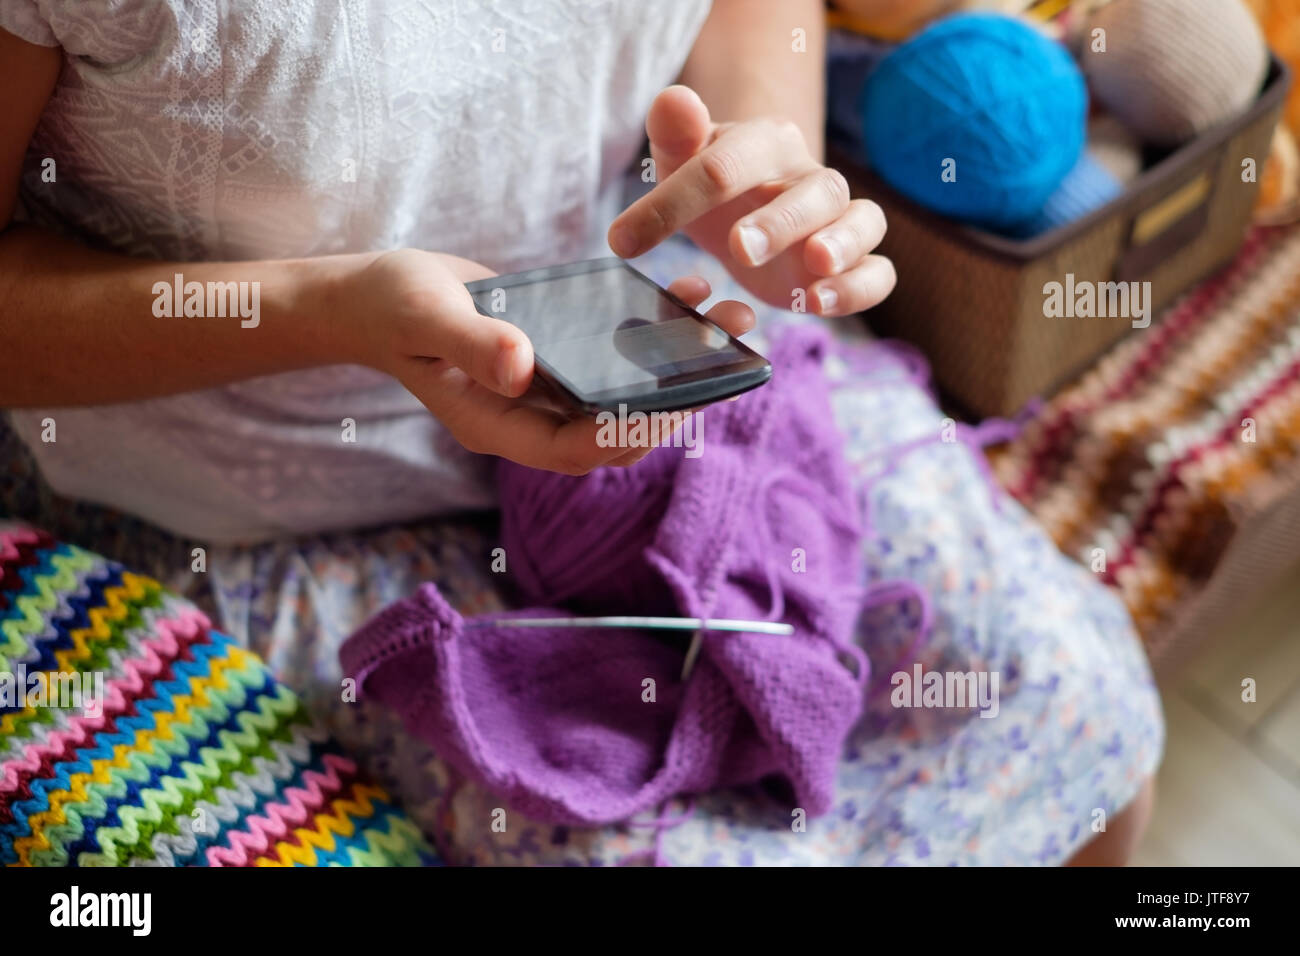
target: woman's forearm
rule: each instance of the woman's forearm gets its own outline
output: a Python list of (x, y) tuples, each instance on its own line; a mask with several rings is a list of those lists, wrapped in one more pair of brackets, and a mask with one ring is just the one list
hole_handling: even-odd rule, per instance
[(825, 52), (825, 8), (821, 0), (716, 0), (684, 67), (680, 81), (700, 94), (715, 121), (722, 122), (770, 116), (785, 117), (799, 124), (812, 155), (821, 160), (824, 142)]
[(351, 344), (355, 337), (345, 310), (331, 308), (340, 276), (353, 266), (350, 255), (301, 260), (218, 263), (167, 263), (98, 252), (38, 228), (14, 225), (0, 235), (0, 407), (62, 406), (135, 400), (210, 387), (241, 379), (305, 367), (353, 360)]

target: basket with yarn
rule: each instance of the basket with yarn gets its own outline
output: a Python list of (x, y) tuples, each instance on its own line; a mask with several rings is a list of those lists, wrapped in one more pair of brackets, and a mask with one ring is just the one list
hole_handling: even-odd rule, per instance
[(1119, 198), (1148, 164), (1214, 126), (1246, 111), (1258, 94), (1268, 70), (1269, 53), (1257, 23), (1240, 0), (1083, 0), (1066, 46), (1026, 19), (1001, 14), (964, 12), (940, 18), (907, 38), (870, 69), (858, 95), (855, 154), (887, 184), (912, 201), (957, 222), (1026, 241), (1073, 223)]
[[(828, 47), (828, 145), (855, 195), (879, 202), (890, 225), (879, 251), (894, 262), (899, 280), (891, 296), (865, 316), (875, 334), (906, 340), (922, 350), (954, 407), (976, 415), (1014, 415), (1029, 399), (1054, 391), (1138, 326), (1122, 315), (1079, 321), (1044, 321), (1043, 287), (1069, 274), (1086, 283), (1149, 282), (1145, 308), (1154, 320), (1187, 289), (1231, 261), (1240, 248), (1259, 196), (1273, 208), (1300, 208), (1300, 150), (1283, 134), (1269, 150), (1290, 80), (1285, 61), (1270, 55), (1241, 0), (1041, 0), (1000, 0), (999, 7), (1021, 15), (956, 13), (930, 21), (895, 44), (838, 30)], [(1121, 65), (1131, 35), (1146, 30), (1140, 49), (1160, 67), (1165, 96), (1152, 129), (1125, 98)], [(1248, 0), (1254, 8), (1266, 7), (1269, 37), (1294, 29), (1293, 50), (1300, 50), (1300, 0)], [(1175, 8), (1204, 22), (1153, 30), (1162, 10)], [(1188, 85), (1180, 121), (1190, 139), (1173, 143), (1179, 83)], [(877, 8), (877, 0), (833, 0), (862, 17)], [(1043, 101), (1068, 105), (1052, 116), (1033, 113)], [(955, 159), (955, 178), (941, 179), (944, 158)]]

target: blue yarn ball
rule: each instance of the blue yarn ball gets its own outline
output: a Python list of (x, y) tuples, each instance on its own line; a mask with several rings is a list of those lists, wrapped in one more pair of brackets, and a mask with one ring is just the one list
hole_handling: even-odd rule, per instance
[(1006, 230), (1007, 234), (1016, 238), (1031, 238), (1064, 226), (1084, 216), (1122, 194), (1124, 186), (1109, 170), (1085, 151), (1078, 162), (1048, 199), (1040, 211), (1027, 221)]
[[(909, 198), (941, 214), (990, 228), (1009, 227), (1037, 213), (1077, 162), (1084, 146), (1088, 100), (1083, 74), (1065, 49), (1028, 25), (1003, 15), (959, 14), (940, 21), (892, 51), (866, 81), (860, 101), (867, 158), (880, 177)], [(944, 182), (945, 167), (955, 172), (955, 181)]]

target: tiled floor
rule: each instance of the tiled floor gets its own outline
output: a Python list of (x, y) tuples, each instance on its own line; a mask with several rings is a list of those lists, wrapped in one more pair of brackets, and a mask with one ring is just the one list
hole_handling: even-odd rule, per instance
[[(1244, 608), (1238, 627), (1205, 647), (1171, 685), (1163, 687), (1168, 733), (1165, 759), (1158, 776), (1157, 806), (1150, 829), (1133, 862), (1137, 865), (1300, 865), (1300, 569), (1300, 564), (1253, 607)], [(1255, 680), (1256, 702), (1242, 701), (1244, 678)]]

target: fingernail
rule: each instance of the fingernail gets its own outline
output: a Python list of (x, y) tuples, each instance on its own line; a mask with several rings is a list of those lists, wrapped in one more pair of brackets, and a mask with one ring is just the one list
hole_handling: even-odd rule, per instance
[(842, 271), (844, 265), (843, 258), (843, 247), (840, 241), (834, 236), (830, 234), (824, 234), (819, 237), (821, 243), (827, 250), (830, 256), (832, 270), (837, 273)]
[(761, 264), (769, 248), (769, 240), (766, 234), (760, 229), (754, 226), (744, 225), (739, 228), (739, 241), (748, 258), (753, 265)]
[(631, 258), (638, 250), (638, 240), (632, 229), (626, 226), (620, 226), (613, 230), (610, 236), (610, 245), (615, 254), (623, 258)]
[(511, 344), (502, 348), (496, 362), (496, 377), (500, 391), (507, 395), (511, 394), (515, 377), (515, 346)]
[(833, 288), (827, 287), (820, 287), (816, 293), (820, 312), (825, 313), (831, 311), (836, 305), (838, 301), (838, 294)]

